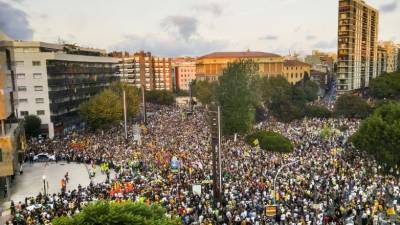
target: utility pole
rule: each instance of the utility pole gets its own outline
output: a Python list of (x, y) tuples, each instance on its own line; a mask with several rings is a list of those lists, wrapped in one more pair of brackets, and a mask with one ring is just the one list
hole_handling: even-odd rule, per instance
[(143, 112), (142, 111), (143, 115), (143, 122), (145, 126), (147, 122), (146, 109), (145, 94), (145, 86), (143, 85), (141, 85), (142, 98)]
[(193, 81), (194, 80), (190, 81), (189, 88), (189, 96), (190, 94), (189, 104), (190, 112), (194, 111), (193, 110), (193, 105), (192, 90)]
[(217, 202), (221, 203), (222, 185), (222, 177), (221, 154), (221, 140), (220, 111), (219, 107), (212, 106), (209, 112), (210, 127), (211, 133), (211, 141), (212, 161), (213, 183), (214, 206), (216, 206)]
[(127, 114), (126, 99), (126, 93), (124, 89), (123, 91), (123, 99), (124, 115), (124, 123), (125, 137), (126, 141), (128, 139), (127, 132)]
[(218, 157), (219, 175), (219, 191), (221, 195), (223, 193), (222, 188), (222, 161), (221, 156), (222, 146), (221, 142), (222, 138), (221, 121), (221, 113), (220, 106), (218, 106)]

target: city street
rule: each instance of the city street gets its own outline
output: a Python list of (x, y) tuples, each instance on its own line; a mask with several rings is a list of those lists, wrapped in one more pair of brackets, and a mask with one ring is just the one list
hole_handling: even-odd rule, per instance
[[(69, 174), (69, 181), (67, 184), (67, 190), (76, 189), (80, 183), (82, 187), (88, 186), (90, 182), (86, 166), (90, 169), (90, 165), (63, 162), (55, 163), (53, 162), (46, 165), (45, 163), (24, 164), (24, 173), (21, 175), (17, 175), (12, 186), (11, 198), (14, 202), (23, 201), (28, 196), (36, 196), (39, 192), (43, 192), (43, 176), (46, 176), (46, 183), (47, 193), (56, 193), (60, 192), (60, 183), (67, 171)], [(99, 166), (96, 169), (96, 175), (93, 179), (94, 183), (104, 182), (106, 179), (106, 174), (101, 174)], [(1, 202), (1, 207), (7, 209), (9, 206), (9, 202)]]

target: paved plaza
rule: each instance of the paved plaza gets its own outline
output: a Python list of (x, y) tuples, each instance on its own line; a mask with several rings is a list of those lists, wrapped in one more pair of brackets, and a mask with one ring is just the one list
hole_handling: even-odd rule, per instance
[[(43, 192), (43, 176), (46, 176), (46, 183), (47, 193), (58, 193), (61, 189), (61, 180), (68, 171), (69, 175), (69, 181), (67, 185), (67, 190), (77, 189), (79, 183), (83, 188), (89, 185), (90, 181), (88, 173), (88, 169), (90, 169), (90, 165), (73, 163), (60, 162), (56, 163), (53, 162), (48, 164), (44, 163), (24, 164), (24, 173), (21, 175), (17, 175), (12, 185), (11, 199), (15, 202), (22, 201), (28, 196), (36, 196), (39, 192)], [(94, 183), (104, 182), (106, 179), (106, 175), (101, 173), (99, 166), (96, 169), (96, 176), (92, 179)], [(9, 202), (1, 201), (1, 206), (6, 209), (9, 207)]]

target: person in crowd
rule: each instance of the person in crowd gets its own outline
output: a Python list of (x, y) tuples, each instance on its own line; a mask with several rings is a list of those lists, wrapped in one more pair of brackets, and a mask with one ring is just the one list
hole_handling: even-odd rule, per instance
[[(122, 124), (112, 127), (106, 131), (93, 133), (85, 130), (79, 130), (54, 140), (31, 141), (29, 155), (45, 152), (56, 155), (57, 160), (90, 164), (94, 167), (99, 166), (102, 172), (107, 174), (107, 181), (75, 189), (67, 190), (65, 185), (68, 175), (63, 180), (64, 184), (60, 193), (28, 197), (25, 203), (14, 209), (13, 216), (30, 224), (48, 224), (54, 217), (69, 216), (79, 213), (86, 204), (103, 199), (118, 202), (130, 200), (151, 204), (156, 203), (162, 205), (170, 216), (180, 216), (184, 225), (221, 224), (231, 225), (256, 224), (322, 225), (327, 224), (396, 224), (397, 217), (392, 215), (392, 211), (399, 214), (400, 201), (399, 168), (392, 168), (392, 173), (388, 174), (382, 173), (383, 168), (373, 159), (353, 147), (346, 140), (357, 130), (360, 120), (339, 118), (325, 119), (307, 118), (286, 124), (271, 119), (256, 125), (256, 129), (280, 132), (294, 143), (295, 149), (290, 155), (264, 151), (247, 144), (242, 136), (235, 141), (227, 137), (222, 140), (222, 201), (216, 204), (214, 200), (212, 184), (212, 170), (209, 129), (207, 124), (206, 109), (198, 108), (189, 117), (182, 117), (182, 109), (176, 106), (148, 105), (155, 114), (148, 118), (148, 124), (142, 128), (142, 145), (133, 140), (133, 134), (128, 134), (128, 140), (124, 139)], [(265, 213), (267, 205), (277, 205), (277, 215), (269, 218)], [(334, 132), (327, 137), (321, 136), (321, 129), (324, 125), (330, 127)], [(178, 169), (171, 168), (171, 159), (180, 161)], [(201, 184), (201, 194), (192, 190), (194, 184)], [(282, 169), (274, 186), (274, 178), (282, 167)], [(132, 124), (127, 130), (132, 130)]]

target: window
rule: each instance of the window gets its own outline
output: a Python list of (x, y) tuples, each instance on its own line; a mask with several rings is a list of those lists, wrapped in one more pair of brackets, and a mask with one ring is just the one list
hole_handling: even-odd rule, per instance
[(37, 103), (44, 103), (44, 98), (36, 98), (35, 101)]
[(37, 110), (37, 114), (38, 116), (43, 115), (45, 115), (45, 111), (43, 110)]
[(20, 99), (17, 101), (20, 103), (27, 103), (28, 101), (28, 99), (24, 98)]
[(18, 91), (27, 91), (27, 87), (25, 86), (18, 86)]
[(3, 162), (3, 153), (1, 148), (0, 151), (0, 162)]
[(15, 61), (15, 66), (24, 66), (24, 61)]
[(17, 75), (17, 79), (24, 79), (25, 78), (25, 74), (24, 73), (20, 73), (18, 74)]
[(34, 86), (34, 90), (37, 91), (43, 91), (43, 86)]
[(40, 73), (34, 73), (33, 76), (34, 79), (41, 79), (42, 78), (42, 74)]
[(41, 64), (41, 62), (39, 61), (32, 61), (32, 65), (35, 66), (40, 66)]
[(20, 115), (23, 117), (28, 116), (29, 112), (28, 114), (28, 111), (20, 111)]

